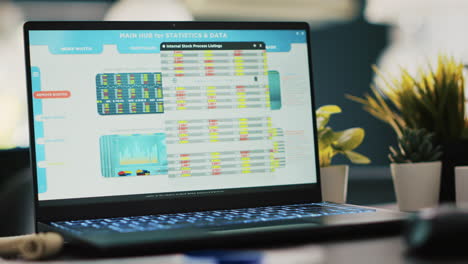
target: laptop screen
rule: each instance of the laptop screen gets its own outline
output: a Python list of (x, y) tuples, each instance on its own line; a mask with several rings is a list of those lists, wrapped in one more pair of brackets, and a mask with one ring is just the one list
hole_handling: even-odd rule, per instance
[(37, 188), (40, 201), (88, 198), (101, 199), (133, 196), (143, 200), (167, 195), (187, 195), (194, 192), (214, 193), (247, 188), (302, 185), (317, 182), (307, 39), (307, 32), (303, 30), (29, 30), (32, 100)]

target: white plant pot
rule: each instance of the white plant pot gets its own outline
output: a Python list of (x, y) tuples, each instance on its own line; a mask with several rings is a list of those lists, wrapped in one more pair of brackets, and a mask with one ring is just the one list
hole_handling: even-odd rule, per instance
[(332, 166), (320, 168), (322, 199), (324, 201), (339, 203), (346, 203), (347, 193), (348, 177), (349, 165), (335, 165), (337, 166)]
[(392, 163), (390, 166), (397, 200), (400, 211), (416, 211), (425, 208), (437, 207), (439, 200), (440, 184), (442, 163), (439, 160), (434, 162), (406, 163), (398, 164)]
[(456, 206), (459, 208), (468, 208), (468, 166), (456, 166), (455, 169), (455, 186), (456, 202)]

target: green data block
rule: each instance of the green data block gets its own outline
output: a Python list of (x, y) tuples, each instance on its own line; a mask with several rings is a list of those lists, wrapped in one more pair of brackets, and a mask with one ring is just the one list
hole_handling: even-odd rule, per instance
[(281, 101), (280, 80), (280, 75), (278, 71), (268, 71), (269, 88), (270, 94), (270, 108), (273, 110), (277, 110), (281, 109), (282, 104)]

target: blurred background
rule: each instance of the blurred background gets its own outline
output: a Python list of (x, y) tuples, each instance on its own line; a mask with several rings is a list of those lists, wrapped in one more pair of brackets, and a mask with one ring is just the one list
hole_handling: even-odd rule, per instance
[[(337, 130), (353, 127), (364, 127), (367, 138), (358, 150), (372, 159), (372, 164), (365, 166), (352, 165), (348, 194), (350, 203), (371, 204), (395, 201), (387, 160), (388, 146), (396, 142), (395, 136), (388, 126), (378, 121), (362, 110), (360, 105), (345, 98), (345, 93), (360, 96), (369, 91), (369, 86), (375, 79), (370, 65), (376, 64), (386, 73), (396, 72), (402, 66), (414, 71), (418, 61), (425, 62), (433, 60), (438, 52), (445, 52), (468, 64), (468, 37), (463, 33), (468, 21), (468, 1), (462, 0), (270, 0), (50, 0), (0, 0), (0, 165), (2, 169), (0, 176), (0, 201), (8, 201), (12, 197), (21, 200), (23, 190), (30, 192), (30, 172), (26, 169), (29, 165), (26, 93), (22, 39), (22, 23), (31, 20), (148, 20), (155, 21), (206, 20), (221, 21), (244, 20), (267, 21), (307, 21), (311, 26), (311, 37), (316, 105), (337, 104), (343, 109), (343, 113), (333, 117), (330, 125)], [(365, 198), (365, 189), (381, 190), (379, 197)], [(347, 159), (336, 157), (334, 164), (347, 164)], [(6, 203), (1, 210), (19, 206)]]

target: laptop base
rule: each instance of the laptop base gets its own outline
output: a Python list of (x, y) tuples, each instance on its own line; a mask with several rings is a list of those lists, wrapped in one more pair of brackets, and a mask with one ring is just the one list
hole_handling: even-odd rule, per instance
[[(85, 252), (92, 256), (104, 256), (169, 253), (211, 248), (235, 248), (279, 246), (293, 243), (314, 242), (321, 242), (339, 239), (346, 239), (360, 237), (390, 235), (401, 232), (405, 214), (376, 208), (374, 212), (370, 212), (312, 217), (306, 217), (275, 222), (266, 222), (250, 224), (227, 225), (223, 227), (188, 228), (152, 231), (117, 233), (102, 233), (74, 234), (54, 227), (48, 224), (40, 224), (40, 229), (58, 232), (64, 235), (71, 248), (79, 248), (81, 253)], [(369, 207), (360, 207), (369, 209)]]

